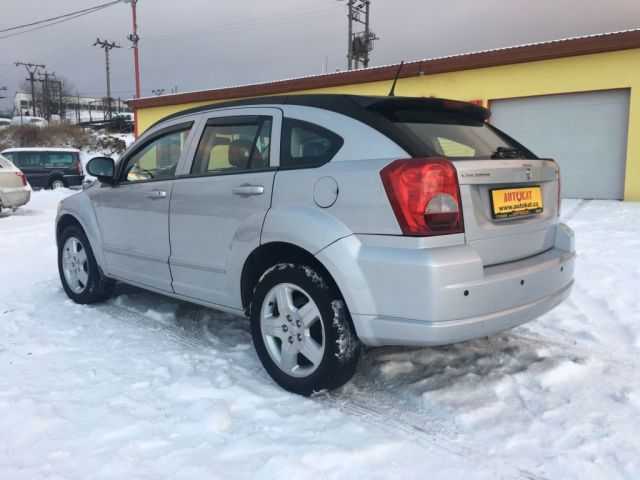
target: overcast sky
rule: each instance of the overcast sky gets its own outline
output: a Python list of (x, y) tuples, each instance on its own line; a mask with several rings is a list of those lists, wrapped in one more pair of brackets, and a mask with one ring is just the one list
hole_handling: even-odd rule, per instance
[[(330, 71), (346, 68), (346, 8), (344, 0), (138, 0), (143, 95), (150, 95), (152, 89), (178, 87), (181, 92), (277, 79), (323, 72), (326, 57)], [(640, 24), (640, 1), (634, 0), (372, 0), (372, 29), (380, 37), (372, 54), (372, 65), (376, 65), (586, 34), (633, 28)], [(84, 17), (34, 32), (0, 40), (0, 86), (7, 85), (10, 98), (26, 77), (24, 69), (13, 66), (14, 61), (39, 63), (70, 80), (81, 94), (101, 96), (105, 91), (104, 52), (92, 45), (97, 36), (119, 42), (124, 48), (112, 51), (112, 93), (114, 97), (130, 98), (133, 94), (132, 54), (126, 36), (131, 30), (130, 6), (121, 4)], [(107, 0), (1, 0), (0, 29), (34, 21), (102, 3)], [(3, 100), (0, 106), (6, 107), (9, 100)]]

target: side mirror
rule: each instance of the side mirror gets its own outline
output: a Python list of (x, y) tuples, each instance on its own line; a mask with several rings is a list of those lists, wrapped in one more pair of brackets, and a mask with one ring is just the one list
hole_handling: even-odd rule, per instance
[(86, 168), (88, 173), (96, 178), (103, 183), (114, 184), (115, 168), (115, 163), (113, 159), (109, 157), (93, 157), (88, 163)]

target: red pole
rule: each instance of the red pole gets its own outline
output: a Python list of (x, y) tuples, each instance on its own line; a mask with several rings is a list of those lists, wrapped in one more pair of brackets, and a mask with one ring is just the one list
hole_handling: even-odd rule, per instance
[[(138, 45), (139, 37), (137, 31), (137, 12), (136, 8), (138, 0), (131, 0), (133, 29), (133, 32), (130, 38), (133, 44), (135, 79), (135, 99), (140, 98), (141, 94), (140, 66), (139, 65), (139, 52)], [(137, 108), (134, 108), (134, 126), (135, 130), (134, 132), (136, 139), (138, 135), (138, 119)]]

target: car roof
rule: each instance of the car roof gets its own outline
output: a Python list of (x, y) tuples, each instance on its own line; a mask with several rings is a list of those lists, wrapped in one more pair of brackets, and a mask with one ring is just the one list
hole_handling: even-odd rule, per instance
[(163, 118), (153, 124), (150, 128), (169, 120), (198, 113), (213, 112), (220, 109), (234, 107), (293, 105), (314, 107), (339, 113), (360, 121), (377, 130), (393, 140), (412, 156), (426, 155), (425, 146), (385, 117), (385, 113), (393, 110), (412, 109), (418, 108), (438, 112), (453, 112), (478, 121), (484, 121), (488, 119), (490, 114), (488, 110), (481, 106), (467, 102), (431, 97), (364, 96), (360, 95), (336, 94), (298, 94), (259, 97), (206, 105), (180, 111)]
[(483, 107), (472, 103), (434, 97), (365, 96), (361, 95), (337, 94), (298, 94), (292, 95), (267, 96), (217, 103), (195, 107), (177, 112), (161, 119), (151, 126), (170, 119), (201, 112), (212, 111), (224, 108), (243, 106), (286, 105), (309, 106), (333, 111), (351, 116), (359, 109), (378, 108), (383, 106), (400, 108), (409, 106), (440, 110), (451, 109), (463, 111), (471, 116), (485, 119), (489, 118), (489, 111)]
[(9, 148), (2, 151), (2, 153), (27, 151), (48, 152), (62, 152), (79, 153), (80, 151), (79, 149), (71, 148), (47, 147), (22, 147), (18, 148)]

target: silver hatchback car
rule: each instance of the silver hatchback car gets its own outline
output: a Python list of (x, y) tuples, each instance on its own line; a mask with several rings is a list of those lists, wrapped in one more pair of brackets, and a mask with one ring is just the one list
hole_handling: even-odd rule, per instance
[(249, 317), (256, 351), (267, 372), (283, 388), (304, 395), (341, 386), (352, 377), (363, 345), (443, 345), (489, 335), (519, 325), (548, 311), (567, 297), (573, 284), (574, 242), (572, 230), (559, 222), (560, 184), (558, 165), (552, 160), (539, 158), (511, 137), (487, 123), (488, 110), (468, 103), (431, 98), (375, 97), (340, 95), (297, 95), (261, 98), (202, 107), (177, 113), (155, 124), (117, 162), (105, 157), (92, 158), (87, 171), (98, 178), (96, 184), (60, 203), (56, 226), (60, 276), (67, 295), (78, 303), (98, 302), (110, 296), (115, 280), (199, 304)]

